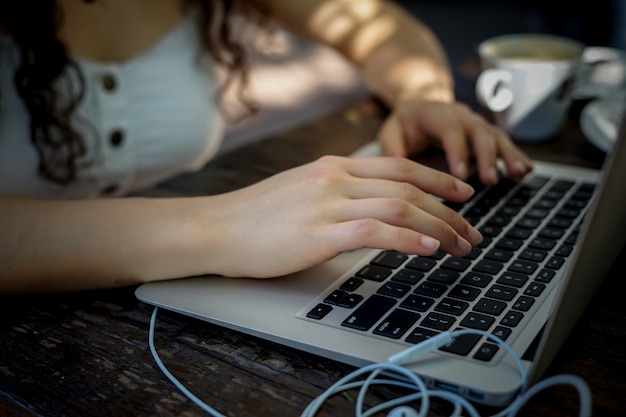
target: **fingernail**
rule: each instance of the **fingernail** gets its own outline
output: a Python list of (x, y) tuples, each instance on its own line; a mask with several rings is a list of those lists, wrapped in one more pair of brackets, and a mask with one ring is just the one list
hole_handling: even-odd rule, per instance
[(464, 239), (459, 237), (457, 240), (457, 246), (463, 254), (469, 253), (472, 248), (472, 245)]
[(475, 191), (470, 185), (462, 181), (458, 180), (456, 182), (456, 189), (461, 193), (469, 197), (473, 195)]
[(429, 236), (421, 236), (420, 239), (420, 244), (425, 247), (429, 249), (436, 250), (440, 247), (440, 241)]
[(523, 162), (518, 160), (519, 161), (515, 161), (513, 165), (514, 170), (513, 174), (517, 176), (518, 176), (522, 175), (526, 173), (526, 166)]
[(467, 177), (467, 167), (465, 163), (461, 161), (461, 162), (458, 163), (456, 167), (456, 176), (462, 179), (466, 179)]
[(480, 243), (483, 239), (483, 237), (481, 233), (476, 229), (472, 227), (468, 229), (469, 238), (472, 244), (476, 245)]
[(495, 167), (491, 167), (488, 171), (488, 176), (494, 185), (495, 184), (499, 181), (499, 177), (497, 171)]

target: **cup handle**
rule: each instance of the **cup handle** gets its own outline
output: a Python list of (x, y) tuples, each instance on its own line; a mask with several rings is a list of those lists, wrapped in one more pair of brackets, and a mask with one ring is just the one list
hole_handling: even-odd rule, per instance
[(501, 112), (510, 107), (513, 102), (513, 93), (509, 86), (512, 81), (512, 74), (508, 71), (500, 69), (485, 69), (479, 76), (476, 83), (476, 94), (478, 101), (493, 112)]

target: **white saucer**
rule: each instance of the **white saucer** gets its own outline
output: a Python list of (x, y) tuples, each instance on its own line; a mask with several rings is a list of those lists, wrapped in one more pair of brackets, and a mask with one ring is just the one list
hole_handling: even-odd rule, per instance
[(600, 149), (607, 152), (611, 149), (616, 139), (620, 125), (622, 116), (626, 107), (626, 91), (616, 94), (592, 101), (583, 108), (580, 121), (581, 129), (590, 142)]
[(626, 83), (626, 54), (621, 50), (615, 48), (605, 47), (586, 47), (583, 56), (583, 65), (581, 69), (581, 73), (574, 87), (572, 94), (575, 99), (590, 99), (598, 97), (602, 97), (612, 93), (617, 89), (622, 89)]

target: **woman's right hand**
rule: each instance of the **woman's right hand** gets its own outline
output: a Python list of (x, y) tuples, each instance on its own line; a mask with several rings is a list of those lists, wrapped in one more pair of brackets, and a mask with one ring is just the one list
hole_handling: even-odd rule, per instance
[(204, 274), (217, 274), (233, 277), (275, 277), (299, 271), (330, 259), (343, 252), (368, 247), (425, 255), (434, 253), (439, 247), (455, 256), (463, 256), (482, 239), (480, 234), (458, 214), (441, 203), (434, 196), (453, 201), (465, 201), (473, 192), (471, 187), (450, 175), (399, 157), (383, 157), (356, 159), (328, 156), (316, 161), (281, 173), (243, 189), (215, 196), (172, 198), (124, 198), (58, 201), (0, 197), (0, 226), (5, 236), (0, 242), (0, 292), (53, 292), (126, 286), (148, 281), (179, 278)]
[(328, 155), (314, 162), (283, 172), (251, 186), (219, 196), (209, 197), (213, 201), (202, 216), (208, 216), (211, 227), (202, 232), (209, 240), (214, 239), (206, 256), (206, 271), (234, 277), (271, 277), (289, 274), (328, 260), (343, 252), (367, 247), (392, 250), (413, 254), (430, 255), (440, 248), (460, 258), (482, 240), (482, 236), (460, 215), (437, 200), (434, 196), (458, 202), (467, 200), (474, 192), (470, 186), (448, 174), (419, 164), (405, 158), (383, 157), (353, 159)]

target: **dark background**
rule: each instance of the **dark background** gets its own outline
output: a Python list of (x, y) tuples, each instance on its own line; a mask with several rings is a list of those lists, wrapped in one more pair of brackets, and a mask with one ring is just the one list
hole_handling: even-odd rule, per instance
[(626, 50), (626, 2), (622, 0), (597, 0), (558, 2), (554, 0), (510, 0), (506, 1), (488, 0), (395, 0), (401, 5), (414, 14), (433, 29), (446, 49), (454, 71), (458, 98), (470, 104), (475, 104), (472, 73), (468, 74), (467, 61), (473, 57), (467, 54), (475, 53), (480, 42), (490, 37), (502, 34), (519, 32), (546, 33), (571, 37), (589, 46), (608, 46)]

